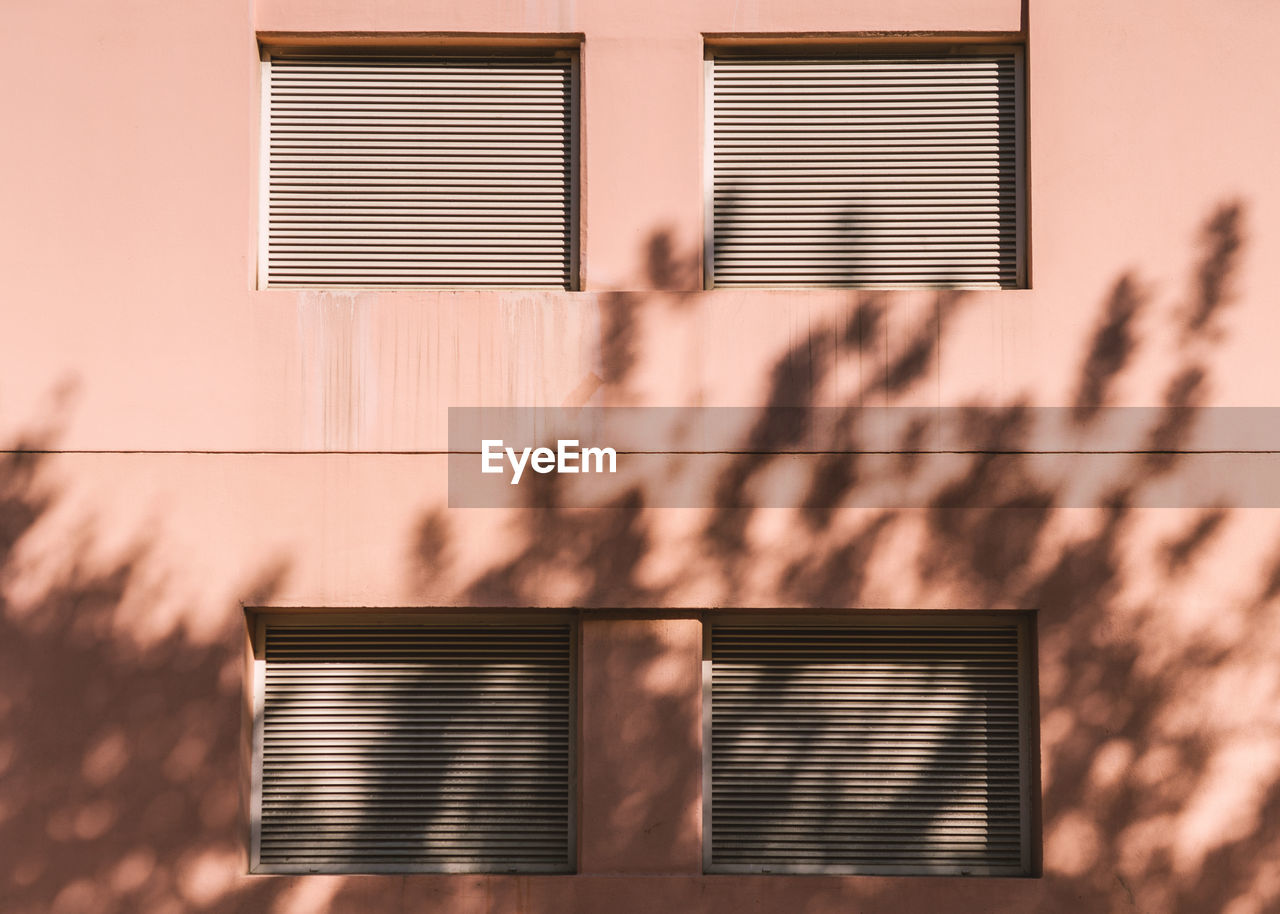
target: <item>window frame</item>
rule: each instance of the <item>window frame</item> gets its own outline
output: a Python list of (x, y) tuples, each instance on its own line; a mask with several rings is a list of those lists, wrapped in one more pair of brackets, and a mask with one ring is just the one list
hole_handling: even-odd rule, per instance
[[(986, 37), (968, 40), (958, 36), (919, 36), (912, 38), (886, 38), (839, 39), (817, 42), (802, 39), (746, 38), (739, 36), (704, 36), (702, 169), (703, 199), (703, 290), (731, 288), (908, 290), (931, 289), (977, 290), (999, 292), (1030, 290), (1031, 284), (1027, 128), (1029, 122), (1026, 43), (1019, 38), (1003, 41)], [(715, 132), (714, 69), (716, 60), (740, 60), (785, 55), (839, 59), (870, 58), (904, 52), (918, 52), (938, 55), (973, 56), (996, 53), (1012, 53), (1014, 61), (1013, 101), (1014, 111), (1014, 151), (1016, 276), (1014, 286), (1002, 287), (971, 283), (925, 284), (907, 282), (878, 284), (856, 283), (833, 285), (779, 281), (755, 286), (716, 286), (715, 281)]]
[[(247, 612), (252, 667), (250, 704), (252, 725), (250, 753), (248, 863), (249, 875), (308, 875), (486, 874), (561, 875), (577, 873), (579, 846), (578, 838), (580, 697), (579, 656), (581, 644), (581, 626), (575, 613), (536, 610), (527, 612), (439, 609), (408, 612), (401, 610), (362, 610), (318, 608), (261, 608)], [(551, 624), (568, 626), (569, 659), (566, 865), (561, 867), (505, 867), (500, 869), (482, 864), (455, 863), (358, 865), (352, 864), (282, 866), (261, 863), (261, 838), (265, 736), (266, 630), (268, 625), (302, 628), (341, 625), (375, 627), (489, 627)]]
[[(256, 244), (253, 286), (258, 291), (347, 290), (381, 292), (413, 291), (568, 292), (583, 290), (581, 251), (585, 208), (582, 204), (582, 35), (541, 35), (522, 37), (449, 36), (424, 42), (420, 39), (381, 33), (364, 42), (319, 40), (284, 34), (258, 34), (258, 103)], [(514, 285), (344, 285), (340, 284), (272, 285), (269, 274), (270, 210), (271, 68), (273, 58), (286, 58), (292, 55), (325, 56), (407, 57), (494, 60), (536, 57), (565, 60), (568, 64), (568, 163), (566, 231), (567, 274), (564, 288)]]
[[(848, 875), (932, 877), (1026, 878), (1040, 876), (1041, 847), (1040, 814), (1037, 616), (1034, 610), (973, 611), (969, 610), (919, 610), (819, 612), (785, 612), (769, 610), (754, 612), (731, 612), (710, 614), (703, 620), (702, 681), (702, 873), (710, 875)], [(837, 864), (756, 865), (752, 864), (717, 864), (712, 861), (714, 818), (712, 785), (713, 761), (712, 722), (713, 708), (713, 669), (712, 636), (715, 625), (789, 628), (887, 625), (896, 627), (981, 626), (1012, 623), (1017, 630), (1018, 676), (1020, 872), (1010, 872), (1000, 867), (925, 868), (909, 865), (865, 866)]]

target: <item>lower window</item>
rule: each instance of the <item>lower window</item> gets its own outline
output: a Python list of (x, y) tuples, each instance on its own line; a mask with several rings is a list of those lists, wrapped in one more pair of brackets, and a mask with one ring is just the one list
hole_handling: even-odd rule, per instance
[(350, 872), (569, 872), (572, 868), (572, 628), (567, 622), (453, 622), (319, 616), (267, 616), (257, 621), (252, 870), (265, 873)]
[(764, 618), (709, 624), (704, 668), (706, 745), (704, 859), (708, 873), (847, 873), (967, 875), (1028, 875), (1031, 871), (1031, 690), (1029, 621), (1023, 616), (973, 617), (951, 614), (800, 623)]

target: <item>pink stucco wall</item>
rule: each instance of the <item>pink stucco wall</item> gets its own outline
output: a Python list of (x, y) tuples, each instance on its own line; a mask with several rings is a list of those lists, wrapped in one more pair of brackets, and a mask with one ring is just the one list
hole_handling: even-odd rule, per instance
[[(819, 523), (790, 508), (740, 512), (727, 544), (706, 510), (466, 511), (446, 507), (446, 408), (451, 405), (764, 405), (785, 373), (796, 405), (1071, 406), (1088, 389), (1111, 405), (1279, 406), (1280, 186), (1276, 171), (1280, 5), (1264, 0), (1150, 2), (734, 0), (290, 0), (97, 3), (54, 0), (8, 6), (0, 36), (0, 276), (0, 874), (0, 910), (7, 912), (354, 911), (1129, 911), (1258, 914), (1280, 907), (1280, 511), (1203, 491), (1199, 508), (835, 509)], [(701, 636), (704, 614), (739, 607), (1037, 610), (1043, 876), (1027, 879), (701, 876)], [(246, 875), (246, 607), (577, 607), (581, 614), (578, 874), (571, 876), (280, 877)], [(701, 290), (703, 37), (921, 32), (1023, 40), (1027, 49), (1031, 288), (987, 293)], [(259, 35), (355, 33), (582, 36), (582, 292), (255, 291)], [(1153, 479), (1193, 474), (1206, 458), (1177, 454), (1163, 465), (1120, 464), (1114, 484), (1138, 504)], [(1210, 474), (1201, 487), (1275, 469), (1264, 455)], [(1052, 499), (1054, 483), (1017, 466), (1002, 472)], [(994, 482), (966, 464), (956, 482)]]

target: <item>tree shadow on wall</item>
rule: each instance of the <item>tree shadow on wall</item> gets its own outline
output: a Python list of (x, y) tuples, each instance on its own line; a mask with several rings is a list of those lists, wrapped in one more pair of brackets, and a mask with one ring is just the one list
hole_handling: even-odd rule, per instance
[[(677, 602), (693, 576), (714, 605), (745, 605), (765, 591), (795, 610), (872, 606), (877, 581), (908, 568), (923, 605), (1037, 609), (1046, 878), (1020, 882), (1009, 893), (1039, 911), (1259, 912), (1274, 903), (1273, 862), (1280, 857), (1280, 767), (1273, 757), (1276, 655), (1280, 544), (1260, 566), (1233, 566), (1233, 592), (1253, 595), (1202, 620), (1172, 611), (1195, 597), (1182, 589), (1246, 519), (1236, 505), (1191, 512), (1185, 526), (1152, 532), (1142, 500), (1159, 479), (1176, 471), (1212, 387), (1245, 240), (1243, 206), (1228, 202), (1206, 220), (1166, 365), (1164, 408), (1145, 432), (1155, 454), (1133, 455), (1095, 511), (1066, 508), (1059, 482), (995, 453), (1025, 443), (1030, 399), (978, 403), (965, 454), (919, 508), (847, 509), (870, 482), (859, 450), (867, 436), (855, 408), (818, 428), (781, 420), (777, 409), (761, 409), (741, 454), (728, 458), (715, 482), (715, 505), (680, 545), (686, 556), (679, 572), (657, 576), (648, 563), (665, 545), (653, 494), (637, 483), (600, 509), (563, 508), (551, 477), (539, 477), (508, 532), (515, 548), (450, 589), (456, 604), (519, 608), (550, 605), (650, 609)], [(242, 630), (202, 639), (180, 625), (146, 638), (122, 606), (173, 597), (154, 581), (155, 543), (145, 538), (103, 562), (93, 528), (58, 546), (54, 570), (33, 567), (28, 546), (55, 517), (64, 493), (54, 449), (65, 405), (0, 458), (0, 908), (7, 912), (368, 911), (398, 892), (400, 909), (447, 908), (482, 885), (493, 910), (561, 912), (565, 898), (554, 877), (228, 879), (245, 870), (244, 758), (224, 747), (244, 742)], [(658, 855), (696, 833), (702, 747), (695, 690), (669, 668), (674, 636), (659, 625), (633, 624), (584, 645), (630, 678), (592, 683), (597, 755), (585, 760), (583, 872), (594, 872), (591, 854), (612, 860)], [(892, 292), (851, 292), (840, 313), (777, 353), (764, 376), (767, 407), (829, 405), (841, 359), (863, 357), (870, 368), (846, 402), (906, 403), (929, 375), (972, 299), (962, 292), (940, 291), (927, 320), (886, 352), (884, 328), (899, 300)], [(1134, 269), (1117, 278), (1080, 353), (1071, 414), (1084, 426), (1113, 404), (1157, 313), (1153, 286)], [(707, 879), (687, 904), (764, 905), (779, 891), (794, 910), (926, 911), (939, 897), (935, 880)], [(603, 297), (602, 379), (606, 402), (633, 402), (641, 369), (664, 355), (649, 344), (642, 323), (652, 309), (698, 307), (696, 295), (620, 292)], [(434, 592), (460, 564), (462, 532), (448, 510), (433, 507), (418, 523), (407, 573), (417, 587)], [(799, 505), (787, 513), (754, 503), (756, 485), (777, 466), (779, 446), (815, 443)], [(678, 904), (681, 880), (651, 880), (649, 897), (607, 899), (618, 911)], [(652, 269), (677, 285), (696, 258), (655, 237)], [(917, 479), (923, 429), (905, 429), (894, 465), (901, 480)], [(952, 883), (956, 910), (985, 910), (981, 882)], [(248, 586), (265, 605), (286, 569), (268, 564)], [(664, 762), (638, 774), (632, 757), (661, 745)], [(946, 766), (940, 756), (926, 764), (923, 777)], [(686, 816), (674, 822), (656, 814), (674, 808)]]
[[(244, 627), (196, 637), (181, 621), (171, 625), (148, 611), (172, 597), (157, 580), (152, 541), (142, 536), (106, 559), (96, 530), (86, 522), (69, 538), (50, 543), (46, 526), (65, 530), (63, 481), (54, 454), (71, 401), (70, 390), (61, 391), (42, 422), (0, 453), (0, 909), (10, 914), (122, 914), (126, 912), (223, 910), (232, 898), (246, 910), (267, 910), (282, 886), (233, 884), (244, 854), (243, 772), (236, 763), (246, 721), (243, 713)], [(246, 586), (247, 592), (267, 601), (286, 571), (282, 564), (268, 564)], [(32, 537), (46, 546), (30, 549)]]
[[(1240, 585), (1255, 581), (1248, 607), (1224, 606), (1214, 619), (1174, 619), (1161, 605), (1231, 531), (1238, 506), (1166, 515), (1191, 518), (1185, 528), (1156, 536), (1141, 505), (1161, 478), (1177, 470), (1212, 388), (1214, 358), (1228, 329), (1233, 282), (1244, 246), (1243, 205), (1229, 201), (1209, 216), (1199, 239), (1188, 294), (1169, 318), (1157, 313), (1151, 285), (1133, 269), (1115, 280), (1080, 356), (1070, 415), (1084, 427), (1119, 400), (1118, 389), (1137, 356), (1144, 324), (1163, 319), (1178, 322), (1172, 350), (1164, 354), (1165, 394), (1144, 437), (1149, 452), (1131, 455), (1093, 510), (1079, 512), (1063, 499), (1062, 482), (1007, 454), (1029, 445), (1031, 399), (975, 403), (952, 470), (920, 508), (842, 509), (865, 485), (859, 447), (864, 435), (856, 407), (819, 428), (807, 425), (804, 412), (784, 409), (829, 404), (830, 378), (841, 359), (880, 350), (882, 325), (896, 300), (891, 292), (851, 293), (843, 313), (776, 356), (758, 420), (717, 476), (705, 521), (685, 544), (687, 574), (708, 576), (716, 605), (737, 606), (761, 592), (760, 571), (778, 542), (789, 547), (767, 590), (796, 610), (866, 606), (868, 584), (886, 565), (901, 566), (903, 540), (914, 542), (915, 592), (931, 595), (928, 605), (1036, 609), (1040, 644), (1040, 706), (1046, 879), (1025, 890), (1037, 910), (1150, 910), (1183, 914), (1266, 905), (1269, 867), (1280, 854), (1280, 769), (1265, 753), (1276, 732), (1257, 732), (1266, 711), (1240, 712), (1235, 731), (1214, 712), (1232, 682), (1250, 682), (1255, 702), (1275, 702), (1264, 677), (1277, 658), (1261, 632), (1274, 633), (1280, 564), (1232, 569)], [(517, 607), (547, 605), (552, 580), (561, 606), (658, 607), (686, 581), (646, 573), (645, 562), (659, 547), (656, 516), (643, 484), (628, 489), (602, 510), (558, 508), (554, 483), (541, 482), (512, 522), (513, 553), (456, 589), (461, 603)], [(902, 403), (936, 367), (940, 349), (970, 301), (965, 292), (943, 290), (934, 297), (931, 318), (881, 360), (846, 402)], [(626, 388), (635, 369), (649, 359), (637, 321), (645, 308), (661, 307), (660, 294), (607, 297), (606, 387)], [(749, 531), (766, 510), (753, 502), (754, 485), (802, 442), (817, 450), (800, 505), (764, 540)], [(630, 789), (637, 803), (663, 808), (696, 802), (697, 772), (672, 765)], [(423, 517), (414, 567), (439, 570), (450, 562), (449, 514), (432, 510)], [(931, 891), (905, 880), (860, 886), (855, 895), (866, 910), (900, 910)], [(812, 911), (839, 910), (850, 902), (848, 883), (817, 878), (790, 886)], [(1210, 811), (1237, 777), (1250, 786), (1240, 826), (1222, 828)], [(626, 835), (642, 818), (625, 800), (593, 813), (606, 833)], [(913, 479), (923, 429), (915, 426), (902, 434), (897, 473)], [(699, 759), (701, 744), (692, 734), (673, 756)], [(921, 769), (922, 782), (946, 770), (941, 755)], [(666, 242), (652, 245), (665, 264), (676, 260)], [(714, 883), (730, 899), (741, 882)], [(642, 700), (632, 713), (653, 724)], [(660, 658), (663, 646), (655, 633), (650, 654)], [(629, 796), (617, 783), (603, 796)]]

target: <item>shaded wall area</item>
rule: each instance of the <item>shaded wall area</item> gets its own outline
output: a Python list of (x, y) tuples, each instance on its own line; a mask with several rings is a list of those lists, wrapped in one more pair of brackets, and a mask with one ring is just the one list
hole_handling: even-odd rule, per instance
[[(1218, 347), (1236, 331), (1239, 263), (1253, 255), (1248, 203), (1228, 199), (1206, 214), (1188, 250), (1184, 285), (1134, 269), (1091, 307), (1095, 329), (1078, 343), (1077, 421), (1085, 423), (1124, 386), (1134, 347), (1164, 345), (1165, 407), (1150, 427), (1151, 452), (1135, 454), (1099, 506), (1062, 507), (1056, 482), (1005, 458), (1024, 432), (1028, 400), (987, 401), (967, 458), (924, 507), (904, 509), (843, 508), (859, 491), (857, 410), (831, 434), (845, 436), (805, 467), (809, 495), (794, 509), (753, 507), (754, 487), (787, 458), (746, 448), (719, 472), (716, 484), (736, 493), (733, 508), (649, 509), (650, 491), (636, 483), (601, 508), (562, 508), (553, 487), (531, 488), (524, 508), (477, 514), (443, 507), (443, 456), (407, 455), (389, 469), (373, 456), (273, 458), (326, 464), (299, 474), (277, 493), (248, 485), (248, 472), (210, 454), (178, 476), (199, 481), (210, 504), (258, 499), (253, 515), (293, 549), (237, 553), (204, 543), (211, 569), (176, 558), (166, 525), (121, 532), (94, 511), (104, 479), (54, 451), (73, 396), (64, 395), (8, 449), (3, 466), (0, 565), (3, 680), (0, 828), (4, 909), (23, 911), (406, 911), (425, 904), (460, 911), (652, 910), (655, 904), (712, 910), (857, 910), (1264, 912), (1277, 902), (1280, 850), (1280, 656), (1280, 523), (1275, 512), (1229, 504), (1208, 510), (1140, 509), (1142, 490), (1198, 458), (1178, 451), (1214, 388)], [(1028, 608), (1038, 615), (1043, 876), (1035, 879), (920, 879), (853, 877), (701, 877), (700, 622), (719, 608)], [(578, 876), (255, 877), (246, 875), (247, 688), (244, 606), (298, 606), (317, 593), (333, 606), (581, 607)], [(872, 353), (851, 402), (909, 402), (930, 379), (969, 297), (940, 292), (917, 332), (886, 344), (880, 329), (895, 296), (849, 293), (836, 313), (762, 368), (770, 407), (825, 403), (849, 352)], [(623, 403), (651, 361), (667, 357), (645, 331), (652, 312), (701, 307), (685, 294), (621, 293), (602, 304), (600, 398)], [(394, 555), (398, 576), (359, 597), (333, 581), (367, 578), (368, 562), (350, 556), (332, 524), (385, 532), (364, 548)], [(201, 596), (202, 577), (233, 580), (239, 600)], [(764, 410), (745, 440), (793, 434)], [(1176, 331), (1151, 344), (1143, 330), (1168, 319)], [(900, 473), (913, 473), (913, 442), (902, 442)], [(172, 505), (174, 518), (198, 527), (202, 516)], [(672, 255), (655, 235), (655, 270)], [(344, 569), (317, 572), (315, 552)], [(246, 543), (264, 535), (246, 522)], [(335, 502), (328, 487), (352, 490)]]

